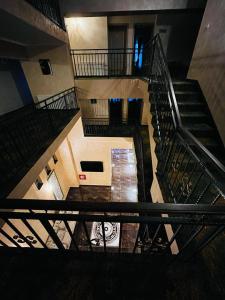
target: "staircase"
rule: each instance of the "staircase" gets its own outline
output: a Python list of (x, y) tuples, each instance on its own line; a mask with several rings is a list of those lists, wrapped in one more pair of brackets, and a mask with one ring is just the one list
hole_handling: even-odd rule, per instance
[(169, 71), (161, 42), (160, 37), (156, 36), (153, 41), (152, 52), (151, 74), (149, 84), (151, 110), (152, 116), (152, 123), (154, 130), (154, 137), (156, 144), (155, 152), (158, 159), (157, 172), (158, 179), (165, 198), (167, 202), (187, 204), (187, 203), (198, 204), (204, 203), (212, 205), (220, 203), (224, 204), (225, 194), (225, 153), (223, 145), (203, 94), (197, 81), (191, 80), (172, 80)]
[(221, 140), (215, 124), (207, 104), (200, 87), (197, 81), (191, 80), (180, 81), (176, 80), (178, 81), (173, 81), (173, 85), (178, 105), (178, 108), (180, 112), (181, 120), (184, 126), (189, 131), (222, 163), (225, 164), (225, 151), (224, 146)]

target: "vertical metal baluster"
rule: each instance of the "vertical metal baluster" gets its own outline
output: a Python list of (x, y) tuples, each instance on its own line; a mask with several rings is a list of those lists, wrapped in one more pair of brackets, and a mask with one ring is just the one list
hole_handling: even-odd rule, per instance
[(88, 241), (89, 247), (91, 252), (93, 252), (92, 244), (90, 238), (87, 228), (86, 223), (87, 222), (83, 221), (82, 222), (84, 229), (87, 241)]
[(204, 174), (204, 172), (203, 170), (200, 174), (200, 175), (197, 179), (195, 183), (195, 185), (191, 192), (188, 196), (185, 201), (185, 203), (189, 202), (190, 197), (192, 196), (195, 190), (196, 190), (201, 179)]
[(140, 223), (139, 222), (139, 226), (136, 239), (135, 244), (133, 250), (133, 254), (135, 254), (137, 246), (138, 246), (138, 240), (140, 235), (141, 227), (144, 225)]
[(199, 196), (195, 204), (198, 204), (206, 193), (208, 189), (211, 185), (211, 181), (210, 183), (208, 183)]
[(12, 223), (12, 222), (7, 219), (4, 219), (5, 223), (20, 237), (21, 237), (22, 241), (23, 239), (24, 241), (30, 248), (34, 248), (33, 246), (27, 239), (20, 231), (20, 230), (17, 229)]
[(106, 244), (105, 231), (104, 222), (101, 222), (103, 237), (104, 249), (104, 253), (106, 253)]
[(79, 252), (79, 248), (76, 242), (73, 234), (69, 225), (67, 221), (63, 221), (68, 232), (73, 243), (75, 247), (77, 252)]
[(16, 246), (16, 247), (21, 248), (21, 245), (18, 243), (9, 235), (1, 228), (0, 229), (0, 233), (7, 238), (10, 242)]
[(26, 219), (21, 219), (22, 221), (25, 225), (35, 237), (43, 247), (44, 248), (48, 249), (47, 248), (47, 247), (46, 245), (39, 236), (33, 228)]
[(168, 249), (175, 240), (175, 239), (179, 233), (183, 226), (183, 225), (180, 224), (171, 238), (168, 242), (166, 246), (165, 251)]
[(40, 220), (42, 224), (55, 244), (58, 248), (58, 249), (62, 250), (66, 250), (65, 249), (62, 243), (57, 234), (50, 223), (49, 220)]
[(119, 253), (121, 253), (122, 239), (122, 233), (123, 223), (120, 223), (120, 227), (119, 238)]

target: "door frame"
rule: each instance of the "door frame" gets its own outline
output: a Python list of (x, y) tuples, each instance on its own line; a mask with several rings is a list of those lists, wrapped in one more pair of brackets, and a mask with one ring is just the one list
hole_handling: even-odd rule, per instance
[[(123, 28), (125, 32), (124, 37), (124, 47), (123, 49), (125, 50), (127, 48), (128, 34), (128, 24), (108, 24), (108, 49), (114, 50), (112, 49), (114, 48), (109, 48), (109, 39), (110, 33), (109, 35), (110, 29), (110, 28), (119, 29), (119, 28)], [(127, 59), (125, 51), (124, 51), (123, 60), (123, 64), (121, 69), (121, 73), (126, 73), (127, 63)], [(107, 58), (110, 59), (110, 56)], [(110, 55), (110, 50), (109, 53)]]
[[(139, 99), (141, 104), (140, 111), (140, 115), (139, 124), (141, 125), (142, 118), (143, 114), (144, 106), (144, 99), (142, 98), (130, 98), (131, 99)], [(128, 102), (127, 107), (127, 124), (131, 124), (129, 121), (129, 103), (128, 99), (129, 99), (128, 97), (127, 100), (127, 104)]]
[(110, 120), (111, 119), (110, 116), (111, 116), (110, 113), (110, 100), (113, 99), (120, 99), (121, 101), (121, 124), (123, 124), (123, 107), (124, 99), (122, 98), (108, 98), (108, 109), (109, 121), (109, 125), (111, 123)]

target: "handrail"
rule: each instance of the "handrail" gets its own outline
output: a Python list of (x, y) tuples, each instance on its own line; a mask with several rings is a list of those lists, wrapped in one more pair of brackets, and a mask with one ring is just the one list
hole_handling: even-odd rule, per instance
[(53, 210), (61, 211), (65, 210), (69, 211), (92, 212), (102, 212), (119, 213), (117, 212), (126, 213), (138, 213), (142, 214), (146, 213), (151, 214), (173, 214), (175, 213), (182, 216), (185, 213), (193, 215), (201, 215), (205, 216), (210, 215), (218, 215), (222, 216), (225, 215), (225, 205), (219, 205), (213, 206), (202, 204), (197, 205), (193, 204), (152, 203), (142, 202), (133, 203), (129, 202), (110, 202), (110, 206), (107, 202), (71, 201), (59, 200), (55, 201), (49, 200), (20, 199), (19, 199), (0, 199), (0, 211), (5, 210), (19, 209), (24, 210), (48, 210), (55, 211)]
[(192, 140), (192, 141), (201, 151), (205, 155), (223, 172), (225, 173), (225, 166), (199, 141), (195, 138), (191, 132), (183, 125), (181, 118), (180, 113), (173, 86), (172, 81), (166, 60), (166, 58), (163, 49), (161, 40), (159, 34), (155, 35), (155, 40), (158, 41), (158, 45), (160, 49), (161, 55), (162, 53), (163, 59), (165, 64), (164, 65), (167, 75), (169, 84), (169, 86), (171, 93), (171, 97), (173, 109), (176, 116), (177, 123), (174, 124), (176, 129), (177, 128), (187, 137)]
[(61, 98), (57, 96), (61, 96), (61, 95), (63, 96), (68, 93), (71, 92), (75, 91), (74, 92), (76, 96), (76, 88), (74, 87), (70, 87), (72, 88), (69, 88), (65, 90), (55, 94), (35, 103), (35, 105), (40, 105), (38, 104), (45, 103), (47, 101), (52, 99), (56, 97)]

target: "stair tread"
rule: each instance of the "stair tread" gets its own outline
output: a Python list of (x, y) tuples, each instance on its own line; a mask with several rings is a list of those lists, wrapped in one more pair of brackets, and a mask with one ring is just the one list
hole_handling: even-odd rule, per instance
[(187, 129), (191, 131), (199, 130), (200, 131), (215, 131), (215, 129), (211, 126), (205, 123), (196, 123), (198, 124), (192, 123), (194, 124), (190, 124), (186, 126)]
[(180, 113), (181, 117), (193, 117), (206, 116), (207, 118), (207, 114), (204, 112), (193, 111), (189, 112), (188, 111), (186, 112), (182, 112)]

